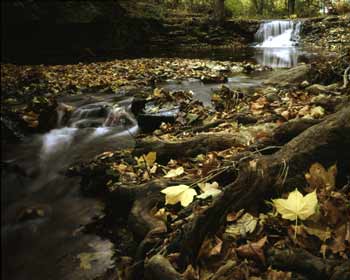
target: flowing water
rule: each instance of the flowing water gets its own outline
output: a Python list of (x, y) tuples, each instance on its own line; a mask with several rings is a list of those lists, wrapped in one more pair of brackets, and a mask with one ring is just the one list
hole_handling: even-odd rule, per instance
[(297, 21), (283, 20), (276, 20), (262, 23), (255, 36), (257, 41), (255, 59), (260, 64), (277, 68), (289, 68), (297, 65), (299, 57), (303, 52), (298, 47), (299, 37), (301, 26), (301, 22)]
[[(300, 21), (282, 20), (274, 20), (262, 22), (255, 36), (256, 42), (253, 47), (243, 51), (240, 58), (244, 60), (253, 60), (262, 65), (274, 68), (290, 68), (295, 66), (303, 60), (307, 61), (311, 54), (302, 50), (299, 46), (301, 23)], [(190, 80), (179, 83), (175, 82), (169, 82), (161, 86), (171, 90), (192, 90), (195, 96), (206, 105), (210, 105), (211, 93), (222, 85), (214, 84), (205, 84), (198, 80)], [(240, 74), (233, 75), (228, 80), (227, 86), (234, 89), (253, 90), (261, 85), (268, 77), (269, 73), (256, 74), (252, 75), (244, 74)], [(238, 57), (233, 55), (231, 51), (226, 52), (226, 58), (234, 59), (236, 61), (240, 60)], [(219, 53), (219, 57), (213, 57), (221, 59), (225, 56), (225, 52)]]
[[(101, 215), (102, 204), (97, 200), (81, 197), (79, 178), (69, 178), (64, 175), (69, 165), (75, 162), (88, 159), (102, 152), (113, 149), (122, 149), (134, 146), (134, 136), (138, 130), (137, 122), (129, 111), (131, 98), (117, 102), (113, 100), (114, 96), (103, 96), (104, 101), (93, 101), (87, 96), (77, 96), (63, 100), (66, 104), (78, 107), (69, 115), (65, 109), (69, 106), (60, 106), (59, 117), (57, 128), (45, 134), (32, 137), (20, 145), (7, 145), (2, 147), (3, 161), (11, 167), (2, 172), (2, 258), (3, 268), (2, 273), (3, 279), (93, 279), (104, 273), (112, 265), (113, 248), (112, 243), (92, 234), (86, 234), (81, 231), (83, 226), (91, 222), (97, 216)], [(91, 254), (99, 257), (94, 260), (94, 264), (90, 270), (80, 268), (80, 257), (85, 254)]]

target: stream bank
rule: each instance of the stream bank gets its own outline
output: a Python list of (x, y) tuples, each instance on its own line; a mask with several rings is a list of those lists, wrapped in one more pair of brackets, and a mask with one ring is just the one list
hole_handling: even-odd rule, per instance
[[(16, 252), (6, 259), (4, 275), (16, 280), (31, 276), (36, 279), (170, 279), (218, 278), (227, 273), (226, 279), (250, 277), (291, 279), (305, 273), (303, 264), (296, 262), (290, 267), (289, 257), (284, 257), (277, 249), (292, 248), (294, 256), (308, 258), (314, 273), (325, 278), (340, 271), (347, 273), (346, 259), (349, 253), (344, 242), (348, 231), (347, 227), (348, 155), (346, 147), (349, 143), (348, 110), (338, 111), (350, 103), (340, 77), (325, 71), (332, 81), (331, 87), (311, 86), (322, 81), (311, 72), (319, 69), (303, 64), (291, 69), (276, 70), (250, 62), (216, 61), (205, 59), (154, 58), (121, 60), (83, 64), (44, 66), (23, 66), (4, 64), (1, 69), (3, 94), (2, 130), (8, 129), (10, 135), (20, 141), (23, 133), (22, 144), (13, 144), (5, 138), (2, 144), (5, 171), (2, 178), (5, 193), (2, 240), (6, 252)], [(268, 210), (260, 198), (269, 199), (298, 186), (306, 186), (304, 174), (314, 162), (315, 158), (327, 167), (337, 161), (338, 174), (334, 175), (334, 168), (327, 169), (328, 177), (321, 184), (322, 231), (329, 227), (333, 234), (325, 242), (312, 225), (302, 231), (297, 241), (293, 239), (294, 228), (282, 219), (268, 214)], [(198, 198), (187, 207), (165, 205), (162, 189), (180, 184), (193, 185), (197, 192), (202, 192), (197, 183), (215, 183), (224, 194), (218, 201), (210, 197)], [(260, 167), (260, 158), (267, 161), (261, 170), (272, 176), (262, 176), (261, 181), (250, 183), (232, 199), (240, 185), (255, 177), (254, 166)], [(251, 231), (243, 233), (233, 229), (246, 219), (256, 225)], [(144, 117), (152, 117), (156, 127), (141, 129), (141, 134), (135, 135)], [(323, 266), (317, 266), (322, 260), (319, 250), (325, 243), (327, 260)], [(315, 150), (305, 152), (317, 156), (309, 158), (299, 154), (300, 146)], [(255, 197), (247, 204), (241, 197), (249, 196), (257, 191), (262, 197)], [(299, 135), (305, 130), (307, 141), (313, 141), (313, 145), (307, 145)], [(253, 171), (248, 178), (240, 177), (250, 167)], [(336, 195), (326, 202), (325, 197), (330, 197), (329, 184)], [(271, 187), (282, 181), (286, 184), (272, 191)], [(277, 182), (266, 182), (263, 178), (277, 178)], [(325, 267), (331, 267), (326, 276), (321, 276)], [(178, 169), (168, 180), (163, 176)], [(265, 234), (270, 234), (269, 243), (263, 240)], [(10, 130), (15, 123), (22, 129)], [(231, 183), (241, 178), (234, 189)], [(299, 138), (291, 145), (287, 143), (293, 138)], [(280, 162), (286, 156), (291, 163)], [(238, 208), (225, 213), (233, 205)], [(308, 252), (295, 250), (300, 246)], [(331, 135), (343, 135), (340, 140)], [(193, 256), (200, 247), (198, 258)], [(322, 134), (326, 127), (330, 133)], [(247, 248), (250, 243), (254, 251)], [(263, 84), (269, 79), (270, 85)]]

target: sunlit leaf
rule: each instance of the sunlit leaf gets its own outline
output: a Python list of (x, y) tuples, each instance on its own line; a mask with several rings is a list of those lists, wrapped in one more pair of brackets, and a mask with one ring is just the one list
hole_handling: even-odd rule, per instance
[(171, 169), (166, 175), (163, 176), (166, 178), (171, 178), (176, 177), (184, 173), (184, 169), (183, 167), (179, 167), (175, 169)]
[(198, 185), (201, 190), (203, 193), (197, 196), (197, 198), (204, 199), (208, 198), (210, 196), (214, 197), (221, 193), (222, 191), (219, 189), (218, 188), (219, 186), (217, 182), (212, 182), (214, 183), (199, 183)]
[(304, 220), (306, 219), (315, 213), (318, 202), (317, 198), (316, 191), (315, 191), (304, 196), (296, 189), (290, 193), (287, 199), (274, 199), (273, 204), (276, 208), (277, 212), (281, 214), (283, 219), (287, 219), (293, 221), (299, 219)]
[(156, 152), (149, 152), (147, 155), (143, 155), (138, 158), (137, 157), (137, 162), (140, 167), (146, 163), (147, 167), (152, 167), (156, 160), (156, 156), (157, 156)]
[(165, 200), (166, 198), (165, 204), (168, 204), (173, 205), (179, 202), (180, 202), (183, 207), (185, 207), (189, 205), (193, 200), (194, 196), (198, 193), (193, 189), (186, 185), (176, 185), (178, 186), (173, 186), (165, 188), (161, 192), (166, 195)]

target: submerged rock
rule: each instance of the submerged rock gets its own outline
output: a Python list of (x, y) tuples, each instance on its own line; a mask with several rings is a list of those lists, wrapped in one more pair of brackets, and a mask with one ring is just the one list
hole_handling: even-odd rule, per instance
[[(179, 108), (177, 107), (173, 107), (175, 108), (163, 108), (158, 110), (152, 113), (152, 109), (146, 110), (142, 113), (137, 116), (137, 118), (138, 124), (142, 131), (147, 132), (151, 132), (159, 128), (159, 126), (163, 123), (173, 123), (175, 122), (179, 112)], [(150, 108), (155, 108), (154, 106)]]

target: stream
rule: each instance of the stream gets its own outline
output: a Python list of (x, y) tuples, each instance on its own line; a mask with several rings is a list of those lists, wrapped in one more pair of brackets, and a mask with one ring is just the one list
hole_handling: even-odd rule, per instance
[[(2, 172), (1, 203), (2, 217), (2, 279), (20, 280), (63, 279), (94, 279), (104, 274), (113, 264), (113, 243), (96, 235), (84, 233), (82, 229), (97, 217), (102, 215), (103, 204), (95, 199), (83, 197), (80, 192), (80, 178), (64, 176), (67, 168), (75, 162), (87, 160), (105, 151), (134, 147), (134, 137), (139, 131), (137, 122), (130, 111), (132, 97), (119, 98), (114, 95), (86, 94), (64, 97), (58, 101), (75, 108), (69, 116), (57, 111), (59, 118), (56, 128), (42, 135), (35, 135), (27, 139), (22, 144), (2, 145), (3, 161), (12, 167)], [(263, 23), (257, 34), (257, 43), (250, 48), (251, 58), (264, 65), (276, 68), (289, 68), (295, 66), (305, 53), (296, 46), (299, 39), (300, 23), (278, 20)], [(192, 90), (195, 98), (201, 101), (206, 105), (210, 105), (211, 92), (222, 84), (204, 84), (198, 80), (189, 80), (182, 82), (171, 81), (160, 85), (170, 90)], [(267, 72), (254, 76), (240, 73), (231, 76), (226, 84), (230, 87), (237, 88), (254, 89), (269, 77)], [(91, 259), (91, 269), (82, 269), (81, 260), (87, 253), (96, 257)]]

